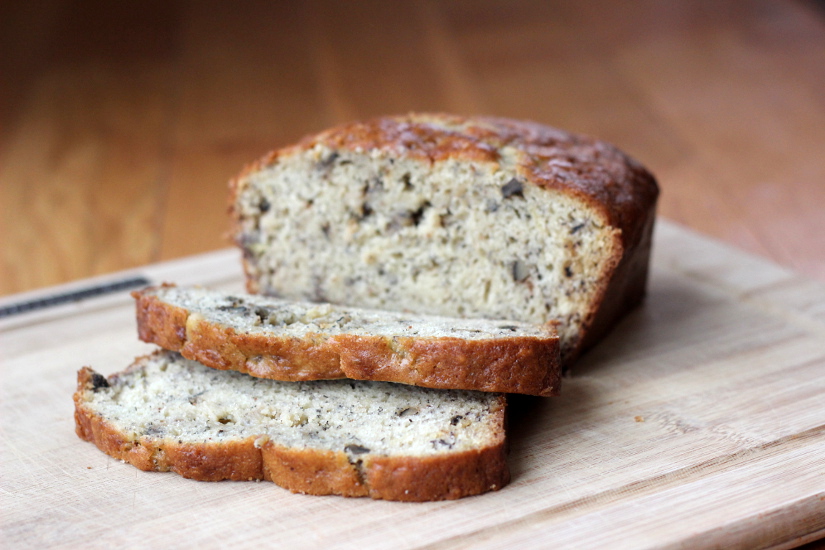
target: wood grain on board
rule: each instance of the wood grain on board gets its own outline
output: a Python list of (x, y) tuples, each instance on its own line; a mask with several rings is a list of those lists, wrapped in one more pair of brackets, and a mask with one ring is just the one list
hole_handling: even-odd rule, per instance
[(149, 0), (140, 4), (71, 0), (0, 5), (0, 272), (0, 294), (14, 293), (226, 246), (226, 182), (245, 164), (269, 150), (336, 123), (383, 114), (422, 110), (482, 113), (533, 119), (613, 141), (652, 168), (663, 186), (660, 214), (820, 280), (825, 278), (825, 112), (825, 13), (817, 3), (772, 0), (671, 2), (568, 2), (483, 0), (343, 3), (330, 1), (224, 3)]

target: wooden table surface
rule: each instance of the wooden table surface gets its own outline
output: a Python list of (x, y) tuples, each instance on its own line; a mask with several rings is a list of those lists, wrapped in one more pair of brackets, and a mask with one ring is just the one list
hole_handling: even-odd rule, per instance
[(124, 3), (95, 0), (48, 0), (0, 4), (0, 296), (225, 247), (227, 181), (246, 163), (273, 148), (289, 144), (304, 135), (347, 120), (417, 110), (480, 113), (531, 119), (609, 140), (641, 160), (657, 175), (663, 189), (659, 214), (816, 279), (825, 280), (825, 10), (823, 1), (504, 1), (481, 0), (425, 1), (189, 2), (162, 0)]
[(0, 5), (0, 205), (0, 294), (9, 294), (226, 246), (226, 181), (246, 163), (269, 150), (341, 121), (420, 109), (531, 118), (612, 141), (650, 167), (662, 183), (661, 215), (818, 279), (825, 280), (825, 8), (822, 3), (796, 1), (577, 2), (519, 1), (203, 2), (151, 0), (138, 3), (56, 0), (39, 2), (7, 2)]

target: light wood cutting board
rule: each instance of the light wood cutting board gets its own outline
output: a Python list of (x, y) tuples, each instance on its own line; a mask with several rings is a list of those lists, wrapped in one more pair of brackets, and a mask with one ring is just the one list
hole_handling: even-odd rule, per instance
[[(87, 364), (108, 375), (153, 348), (136, 340), (131, 297), (121, 292), (0, 319), (1, 388), (0, 397), (0, 497), (3, 547), (243, 547), (278, 546), (288, 548), (618, 548), (789, 547), (825, 536), (825, 287), (662, 221), (657, 230), (648, 300), (565, 378), (560, 398), (520, 398), (514, 403), (510, 461), (514, 481), (501, 491), (457, 501), (417, 504), (296, 495), (267, 482), (194, 482), (169, 473), (145, 473), (108, 457), (74, 435), (72, 400), (76, 369)], [(4, 298), (0, 306), (129, 276), (234, 289), (242, 286), (237, 252), (223, 251), (40, 292)]]

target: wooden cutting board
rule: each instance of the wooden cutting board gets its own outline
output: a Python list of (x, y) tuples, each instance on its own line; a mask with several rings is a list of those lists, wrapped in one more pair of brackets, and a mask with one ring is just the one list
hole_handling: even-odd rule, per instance
[[(2, 366), (0, 402), (2, 547), (244, 547), (279, 546), (287, 548), (648, 548), (681, 547), (786, 548), (825, 536), (825, 286), (662, 221), (658, 224), (648, 300), (565, 378), (560, 398), (518, 398), (513, 405), (510, 462), (514, 481), (501, 491), (458, 501), (416, 504), (295, 495), (268, 482), (194, 482), (169, 473), (145, 473), (111, 458), (74, 436), (72, 398), (77, 368), (89, 364), (106, 374), (122, 369), (136, 356), (153, 348), (136, 340), (131, 299), (124, 291), (0, 319)], [(221, 251), (42, 292), (4, 298), (0, 306), (131, 277), (241, 289), (241, 275), (236, 251)]]

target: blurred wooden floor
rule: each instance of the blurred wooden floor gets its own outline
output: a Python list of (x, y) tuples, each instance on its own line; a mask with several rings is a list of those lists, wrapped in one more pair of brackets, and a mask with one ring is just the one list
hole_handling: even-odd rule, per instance
[(1, 295), (226, 246), (226, 183), (243, 165), (272, 148), (345, 120), (417, 110), (483, 113), (533, 119), (614, 142), (652, 168), (663, 187), (660, 214), (814, 277), (825, 278), (825, 11), (812, 3), (784, 1), (588, 2), (507, 1), (217, 2), (146, 1), (130, 2), (77, 1), (3, 2), (0, 9), (0, 234), (2, 240)]

